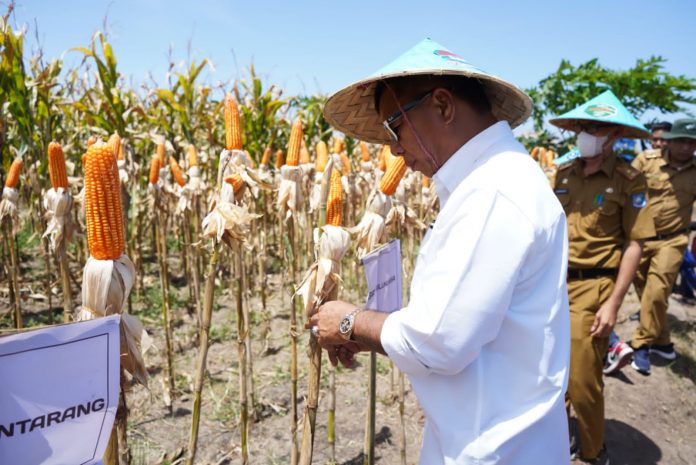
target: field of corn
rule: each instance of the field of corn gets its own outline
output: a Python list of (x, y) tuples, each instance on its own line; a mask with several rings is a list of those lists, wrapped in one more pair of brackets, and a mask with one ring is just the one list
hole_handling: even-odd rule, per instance
[[(0, 334), (123, 313), (121, 394), (117, 420), (104, 463), (108, 465), (266, 463), (290, 464), (331, 463), (416, 463), (423, 419), (405, 378), (385, 358), (361, 353), (355, 370), (332, 368), (303, 324), (322, 302), (335, 299), (364, 302), (366, 285), (359, 259), (395, 237), (402, 241), (404, 283), (409, 283), (420, 238), (437, 213), (437, 200), (427, 178), (410, 170), (386, 148), (335, 135), (322, 116), (324, 96), (289, 97), (248, 68), (245, 78), (213, 87), (199, 82), (207, 60), (170, 67), (167, 83), (128, 88), (107, 38), (98, 32), (90, 45), (69, 51), (85, 58), (75, 69), (64, 69), (62, 60), (26, 55), (22, 35), (10, 29), (6, 16), (0, 26), (0, 136), (2, 199), (0, 206)], [(536, 147), (531, 154), (551, 176), (555, 151)]]

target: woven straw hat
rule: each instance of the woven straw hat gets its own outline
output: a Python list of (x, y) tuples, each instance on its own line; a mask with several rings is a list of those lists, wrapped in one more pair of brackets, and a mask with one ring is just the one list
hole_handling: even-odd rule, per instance
[(580, 131), (579, 126), (584, 122), (596, 122), (620, 126), (622, 130), (618, 137), (631, 138), (637, 138), (642, 139), (650, 136), (649, 131), (628, 111), (614, 94), (609, 89), (601, 94), (576, 108), (560, 116), (549, 120), (550, 123), (560, 128), (576, 132)]
[(499, 120), (507, 120), (513, 128), (524, 122), (530, 115), (532, 108), (532, 102), (528, 95), (515, 86), (472, 65), (458, 55), (448, 50), (441, 45), (429, 39), (425, 39), (392, 62), (384, 67), (368, 78), (361, 80), (335, 93), (328, 99), (324, 109), (324, 116), (333, 127), (352, 137), (369, 142), (386, 144), (391, 141), (374, 106), (374, 94), (377, 83), (384, 79), (414, 75), (443, 75), (460, 76), (478, 79), (483, 85), (492, 107), (492, 113)]

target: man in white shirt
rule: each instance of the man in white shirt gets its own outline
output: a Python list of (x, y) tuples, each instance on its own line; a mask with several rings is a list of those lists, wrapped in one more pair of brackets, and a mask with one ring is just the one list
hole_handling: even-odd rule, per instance
[(307, 325), (317, 336), (320, 344), (328, 350), (331, 361), (350, 365), (355, 350), (374, 350), (387, 355), (408, 376), (427, 419), (419, 463), (430, 465), (449, 464), (552, 465), (569, 464), (568, 426), (564, 403), (569, 357), (569, 322), (566, 284), (567, 236), (565, 216), (543, 173), (512, 134), (511, 127), (525, 121), (532, 107), (528, 97), (514, 86), (479, 70), (438, 44), (427, 39), (376, 74), (333, 95), (327, 103), (324, 114), (333, 126), (359, 139), (385, 143), (412, 168), (432, 177), (440, 202), (440, 213), (421, 245), (411, 286), (410, 303), (402, 310), (389, 314), (338, 301), (325, 303)]

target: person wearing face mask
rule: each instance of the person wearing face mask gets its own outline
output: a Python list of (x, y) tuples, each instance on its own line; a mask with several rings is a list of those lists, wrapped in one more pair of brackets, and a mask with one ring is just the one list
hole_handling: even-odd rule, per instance
[(635, 288), (640, 300), (639, 322), (631, 341), (634, 352), (632, 368), (645, 375), (649, 375), (651, 370), (650, 354), (654, 354), (666, 360), (675, 360), (676, 353), (670, 339), (667, 316), (668, 301), (688, 243), (693, 204), (696, 198), (696, 119), (682, 119), (675, 122), (672, 131), (660, 134), (667, 144), (660, 150), (645, 151), (637, 156), (632, 165), (643, 173), (647, 179), (649, 196), (648, 208), (651, 212), (655, 222), (656, 235), (646, 240), (643, 254), (634, 283)]
[(335, 365), (337, 359), (348, 365), (355, 350), (372, 350), (386, 355), (407, 375), (426, 417), (420, 456), (422, 465), (526, 465), (556, 465), (569, 463), (567, 420), (564, 403), (570, 343), (566, 285), (567, 237), (565, 216), (543, 173), (510, 130), (526, 120), (532, 109), (531, 99), (518, 88), (469, 64), (461, 57), (428, 38), (373, 75), (341, 90), (329, 98), (323, 114), (333, 127), (357, 139), (390, 145), (393, 155), (404, 157), (408, 167), (431, 176), (440, 202), (440, 212), (421, 243), (411, 284), (409, 304), (400, 310), (389, 314), (342, 301), (325, 302), (307, 324)]
[[(634, 276), (641, 256), (642, 241), (656, 234), (647, 208), (647, 188), (644, 176), (613, 153), (613, 142), (618, 138), (646, 138), (649, 133), (625, 108), (611, 91), (607, 91), (568, 113), (550, 120), (556, 127), (576, 132), (580, 157), (559, 167), (553, 189), (566, 213), (569, 237), (568, 290), (570, 306), (571, 340), (570, 374), (567, 397), (567, 407), (572, 406), (577, 418), (579, 449), (574, 435), (571, 441), (574, 455), (589, 463), (608, 464), (608, 454), (604, 445), (604, 422), (603, 373), (604, 359), (619, 307)], [(618, 343), (618, 356), (623, 362), (630, 361), (630, 350), (626, 344)]]

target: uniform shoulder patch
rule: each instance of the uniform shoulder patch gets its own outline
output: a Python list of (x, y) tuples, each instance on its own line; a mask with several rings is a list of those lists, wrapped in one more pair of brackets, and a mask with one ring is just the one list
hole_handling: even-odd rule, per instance
[(634, 168), (628, 164), (624, 162), (618, 162), (616, 166), (617, 172), (630, 181), (635, 180), (641, 173), (640, 171)]
[(662, 156), (661, 150), (657, 149), (651, 149), (643, 152), (646, 159), (650, 159), (661, 158)]

